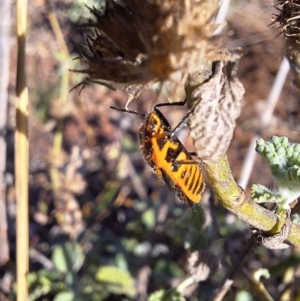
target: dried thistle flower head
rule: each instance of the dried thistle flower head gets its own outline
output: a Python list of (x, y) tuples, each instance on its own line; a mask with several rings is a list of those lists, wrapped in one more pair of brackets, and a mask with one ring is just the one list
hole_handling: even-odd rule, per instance
[(78, 85), (94, 82), (105, 85), (112, 89), (120, 88), (129, 88), (130, 93), (136, 97), (148, 84), (156, 81), (162, 83), (169, 81), (177, 86), (184, 85), (189, 74), (203, 69), (207, 60), (207, 53), (211, 47), (210, 43), (215, 27), (213, 23), (218, 4), (217, 0), (121, 0), (117, 1), (105, 0), (105, 9), (89, 8), (94, 17), (81, 27), (85, 35), (85, 43), (81, 51), (81, 57), (88, 67), (82, 70), (75, 70), (88, 74), (87, 79)]
[(275, 4), (275, 8), (279, 10), (279, 15), (275, 15), (274, 22), (278, 23), (285, 37), (286, 41), (286, 56), (291, 66), (294, 76), (295, 85), (300, 89), (300, 46), (299, 48), (300, 40), (300, 0), (277, 0)]

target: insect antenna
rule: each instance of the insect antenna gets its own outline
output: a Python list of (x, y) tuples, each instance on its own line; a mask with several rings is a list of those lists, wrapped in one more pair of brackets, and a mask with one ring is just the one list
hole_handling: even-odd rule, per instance
[(127, 109), (120, 108), (112, 106), (110, 106), (110, 109), (112, 109), (122, 112), (124, 112), (137, 115), (143, 117), (147, 116), (145, 114), (141, 114), (135, 111)]

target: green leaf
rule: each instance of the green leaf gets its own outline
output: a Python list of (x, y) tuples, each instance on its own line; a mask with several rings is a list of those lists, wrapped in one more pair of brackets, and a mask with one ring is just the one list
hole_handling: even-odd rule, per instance
[(251, 190), (251, 195), (254, 201), (258, 203), (273, 202), (275, 201), (278, 196), (274, 193), (264, 186), (260, 184), (253, 184)]
[(129, 272), (125, 271), (113, 266), (107, 266), (105, 267), (100, 267), (97, 272), (96, 275), (96, 280), (105, 284), (106, 284), (106, 289), (115, 294), (125, 294), (133, 298), (136, 294), (135, 284), (134, 281)]
[(56, 246), (54, 250), (52, 256), (52, 260), (57, 270), (63, 273), (67, 273), (68, 269), (68, 264), (65, 252), (63, 246)]
[[(38, 274), (36, 274), (37, 278), (36, 277), (36, 282), (32, 283), (30, 283), (29, 292), (30, 290), (28, 299), (29, 301), (33, 301), (51, 292), (52, 290), (51, 281), (45, 277), (41, 278), (40, 278)], [(32, 276), (30, 276), (32, 282)]]
[(148, 230), (153, 230), (156, 222), (156, 217), (155, 210), (152, 208), (150, 208), (143, 212), (142, 216), (142, 220), (143, 222), (146, 226)]
[(85, 257), (84, 253), (81, 247), (78, 243), (68, 242), (67, 241), (64, 245), (60, 245), (56, 246), (53, 252), (52, 256), (52, 260), (57, 270), (65, 274), (72, 272), (76, 272), (81, 268), (84, 261)]
[[(256, 151), (262, 156), (263, 156), (270, 168), (274, 180), (278, 186), (278, 190), (274, 193), (275, 197), (273, 202), (277, 203), (278, 207), (285, 209), (290, 209), (290, 204), (300, 196), (300, 144), (290, 143), (286, 137), (279, 137), (273, 136), (269, 142), (259, 138), (257, 141)], [(268, 198), (268, 192), (265, 196)]]
[(66, 285), (61, 281), (59, 272), (51, 270), (47, 270), (43, 269), (35, 273), (29, 273), (28, 277), (29, 289), (29, 294), (28, 301), (34, 301), (43, 296), (49, 293), (54, 293), (59, 291), (66, 290)]
[(128, 268), (128, 263), (126, 259), (126, 258), (123, 253), (117, 253), (115, 257), (115, 262), (118, 267), (123, 270), (127, 270)]
[(185, 301), (185, 299), (180, 293), (175, 290), (160, 290), (151, 294), (148, 300), (149, 301)]
[(247, 291), (243, 290), (241, 291), (239, 291), (236, 296), (235, 301), (252, 301), (253, 299), (251, 295), (251, 293), (250, 295)]
[(132, 252), (135, 255), (133, 256), (141, 257), (146, 256), (149, 252), (150, 249), (151, 251), (151, 246), (149, 242), (145, 241), (140, 243), (135, 246)]
[(72, 292), (60, 292), (62, 293), (58, 293), (53, 300), (54, 301), (74, 301), (75, 299), (75, 294)]
[(102, 200), (101, 201), (97, 206), (96, 211), (95, 209), (95, 214), (100, 214), (107, 210), (108, 206), (115, 200), (115, 197), (119, 189), (119, 184), (115, 182), (107, 182), (105, 185), (104, 191), (102, 192), (100, 197), (98, 198)]

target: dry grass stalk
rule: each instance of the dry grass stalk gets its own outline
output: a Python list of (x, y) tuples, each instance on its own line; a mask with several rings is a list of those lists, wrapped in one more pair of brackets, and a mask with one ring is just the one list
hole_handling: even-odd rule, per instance
[(28, 300), (28, 286), (27, 275), (29, 271), (29, 237), (28, 186), (28, 167), (29, 163), (28, 144), (28, 90), (26, 86), (25, 63), (25, 49), (27, 18), (27, 1), (19, 0), (17, 3), (17, 23), (18, 45), (17, 85), (16, 114), (15, 150), (15, 183), (16, 191), (17, 213), (17, 297), (17, 301)]

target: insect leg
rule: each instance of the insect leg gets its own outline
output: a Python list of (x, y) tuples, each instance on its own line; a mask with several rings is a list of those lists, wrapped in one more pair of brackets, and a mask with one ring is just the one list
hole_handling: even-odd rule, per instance
[(162, 103), (156, 104), (154, 107), (154, 109), (156, 112), (159, 107), (170, 106), (184, 106), (186, 103), (187, 102), (186, 99), (184, 101), (171, 103)]
[(194, 107), (192, 107), (183, 118), (179, 123), (172, 131), (170, 134), (170, 138), (172, 138), (181, 127), (185, 124), (186, 124), (187, 121), (190, 116), (191, 115), (192, 115), (194, 111)]

